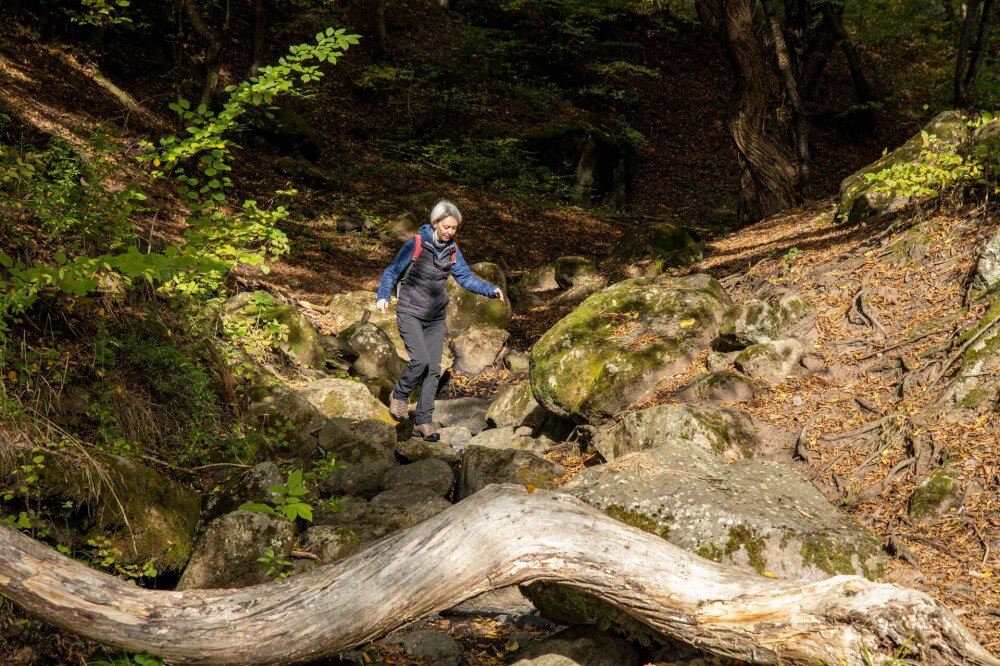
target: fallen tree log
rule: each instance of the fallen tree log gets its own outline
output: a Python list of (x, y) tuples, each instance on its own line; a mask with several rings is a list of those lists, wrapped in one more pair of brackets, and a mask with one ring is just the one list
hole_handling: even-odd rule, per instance
[(917, 591), (845, 575), (814, 583), (774, 581), (720, 565), (675, 547), (660, 538), (618, 522), (569, 496), (541, 491), (530, 493), (520, 486), (491, 486), (435, 517), (388, 538), (346, 560), (275, 583), (237, 590), (149, 591), (91, 569), (4, 525), (0, 533), (0, 594), (45, 621), (95, 640), (134, 652), (147, 651), (176, 664), (290, 664), (311, 660), (368, 642), (429, 613), (442, 610), (489, 589), (536, 580), (567, 584), (611, 603), (654, 628), (708, 651), (765, 664), (841, 664), (859, 666), (893, 656), (905, 643), (909, 660), (925, 664), (1000, 665), (940, 602)]

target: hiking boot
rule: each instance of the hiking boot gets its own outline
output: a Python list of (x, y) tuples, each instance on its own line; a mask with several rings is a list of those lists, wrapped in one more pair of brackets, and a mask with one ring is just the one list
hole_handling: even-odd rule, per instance
[(395, 421), (406, 421), (409, 417), (409, 410), (407, 401), (395, 398), (391, 396), (389, 408), (390, 414)]
[(440, 440), (440, 436), (436, 429), (432, 423), (416, 424), (414, 430), (421, 435), (424, 441), (435, 442)]

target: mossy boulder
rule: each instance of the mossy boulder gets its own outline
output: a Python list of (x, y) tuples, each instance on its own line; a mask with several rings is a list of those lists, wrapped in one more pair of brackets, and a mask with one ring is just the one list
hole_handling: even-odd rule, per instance
[(452, 347), (454, 354), (453, 369), (461, 373), (471, 375), (475, 375), (492, 366), (503, 350), (510, 335), (506, 330), (493, 327), (475, 325), (468, 328), (457, 336), (452, 342)]
[(459, 497), (465, 498), (493, 483), (513, 483), (543, 488), (554, 489), (557, 470), (553, 463), (532, 452), (512, 449), (496, 449), (470, 444), (465, 451), (459, 483)]
[(372, 419), (383, 421), (392, 425), (396, 424), (389, 413), (388, 408), (374, 397), (365, 385), (359, 382), (345, 379), (327, 378), (312, 382), (297, 392), (327, 417), (337, 417), (361, 420)]
[(544, 437), (535, 438), (529, 435), (521, 435), (516, 433), (514, 428), (509, 426), (485, 430), (472, 438), (467, 444), (495, 449), (510, 449), (533, 452), (542, 455), (554, 442)]
[(961, 473), (954, 465), (946, 464), (933, 472), (917, 486), (910, 499), (908, 513), (911, 522), (920, 525), (926, 525), (932, 523), (941, 516), (960, 506), (964, 497), (961, 482)]
[(661, 447), (666, 444), (705, 450), (729, 460), (751, 457), (759, 444), (756, 432), (749, 414), (736, 409), (680, 404), (666, 404), (630, 413), (614, 426), (598, 432), (592, 444), (608, 462), (629, 453)]
[[(385, 502), (378, 504), (356, 497), (351, 497), (339, 512), (320, 508), (314, 514), (314, 525), (325, 525), (350, 529), (359, 539), (363, 548), (388, 535), (419, 523), (418, 517), (405, 508), (396, 504)], [(447, 504), (445, 500), (431, 493), (431, 497)]]
[(591, 295), (607, 287), (608, 283), (608, 278), (602, 275), (595, 275), (577, 281), (574, 285), (553, 297), (548, 305), (556, 307), (574, 305), (578, 305)]
[(375, 293), (371, 291), (354, 291), (334, 294), (327, 306), (324, 319), (330, 326), (333, 333), (338, 334), (354, 324), (361, 321), (366, 311), (370, 313), (368, 322), (380, 328), (389, 338), (393, 343), (399, 356), (408, 362), (409, 358), (396, 324), (395, 300), (391, 298), (389, 306), (384, 314), (375, 308)]
[(958, 372), (941, 397), (930, 409), (936, 413), (943, 407), (946, 411), (946, 417), (960, 420), (963, 416), (963, 412), (988, 413), (1000, 405), (1000, 326), (996, 325), (996, 319), (1000, 317), (1000, 295), (995, 297), (977, 327), (968, 334), (978, 338), (963, 354)]
[(317, 433), (327, 420), (326, 416), (305, 396), (283, 385), (272, 386), (257, 399), (250, 403), (247, 410), (252, 422), (260, 429), (273, 434), (288, 433), (297, 448), (295, 452), (299, 455), (308, 455), (315, 450), (317, 442)]
[(974, 282), (974, 287), (983, 290), (988, 290), (1000, 285), (1000, 230), (999, 228), (987, 242), (978, 260)]
[(369, 499), (382, 491), (382, 479), (387, 471), (396, 466), (396, 461), (377, 460), (372, 462), (353, 464), (331, 471), (314, 489), (322, 498), (352, 496), (361, 497)]
[(287, 559), (290, 554), (294, 539), (293, 525), (288, 521), (257, 512), (237, 510), (212, 521), (196, 545), (190, 561), (177, 586), (178, 590), (198, 589), (239, 588), (269, 582), (266, 565), (257, 560), (270, 548), (282, 559)]
[(509, 426), (515, 428), (525, 426), (534, 429), (540, 428), (548, 416), (548, 412), (534, 399), (531, 390), (530, 382), (522, 382), (504, 388), (499, 392), (486, 413), (486, 420), (493, 428)]
[(750, 400), (754, 394), (753, 384), (743, 377), (735, 373), (723, 370), (705, 373), (698, 375), (689, 383), (677, 391), (675, 398), (683, 402), (695, 403), (726, 404), (745, 402)]
[(491, 402), (483, 398), (466, 397), (460, 398), (436, 401), (434, 419), (435, 424), (441, 428), (462, 427), (468, 429), (471, 435), (475, 435), (488, 427), (486, 414)]
[(265, 292), (243, 292), (228, 300), (222, 309), (225, 317), (239, 317), (262, 327), (274, 322), (284, 328), (286, 335), (279, 342), (279, 347), (298, 365), (309, 368), (322, 367), (325, 359), (325, 350), (319, 340), (319, 334), (310, 320), (294, 305), (275, 302), (273, 297), (264, 299), (254, 297)]
[(791, 338), (752, 345), (740, 353), (734, 361), (737, 370), (750, 377), (767, 383), (773, 386), (780, 384), (799, 367), (805, 352), (803, 344), (797, 339)]
[(590, 296), (575, 310), (548, 330), (532, 348), (529, 373), (533, 395), (547, 410), (565, 418), (594, 424), (606, 422), (640, 398), (662, 380), (683, 370), (716, 339), (726, 310), (733, 303), (720, 284), (709, 276), (700, 274), (681, 278), (658, 277), (625, 280)]
[(381, 461), (394, 462), (394, 449), (396, 442), (396, 432), (394, 427), (384, 421), (373, 419), (358, 419), (334, 417), (329, 419), (318, 432), (317, 445), (333, 456), (337, 460), (350, 464), (377, 462)]
[(625, 232), (613, 246), (610, 255), (614, 263), (631, 266), (644, 265), (647, 277), (657, 275), (667, 268), (687, 265), (702, 253), (703, 248), (697, 234), (684, 228), (665, 223), (639, 224)]
[(883, 559), (879, 539), (851, 517), (829, 503), (809, 481), (787, 467), (775, 462), (745, 459), (728, 464), (724, 458), (699, 447), (670, 440), (653, 449), (624, 456), (609, 464), (588, 469), (563, 486), (563, 490), (620, 520), (661, 537), (678, 546), (708, 558), (759, 573), (771, 572), (780, 578), (816, 580), (839, 574), (858, 574), (873, 579), (882, 573)]
[(386, 380), (393, 383), (399, 379), (406, 364), (399, 356), (391, 339), (382, 329), (369, 322), (356, 322), (341, 332), (337, 337), (353, 351), (355, 358), (351, 366), (351, 372), (365, 377)]
[(454, 483), (454, 474), (450, 465), (439, 459), (431, 458), (392, 468), (387, 471), (382, 480), (383, 489), (387, 490), (408, 485), (422, 485), (428, 487), (440, 496), (447, 497)]
[(898, 148), (843, 180), (840, 187), (840, 197), (837, 207), (838, 216), (852, 224), (860, 221), (866, 217), (900, 210), (912, 201), (911, 197), (896, 193), (875, 191), (875, 186), (864, 177), (868, 174), (875, 174), (896, 164), (914, 163), (919, 165), (921, 152), (926, 149), (945, 154), (962, 155), (968, 150), (969, 130), (961, 111), (953, 110), (941, 113), (933, 119), (918, 133)]
[(554, 278), (559, 288), (567, 289), (598, 274), (597, 260), (592, 256), (576, 255), (574, 256), (565, 256), (557, 258), (554, 263)]
[(36, 514), (35, 529), (46, 529), (59, 543), (86, 551), (89, 539), (105, 539), (110, 547), (120, 551), (119, 565), (141, 565), (151, 561), (160, 573), (181, 572), (191, 554), (201, 503), (200, 494), (169, 479), (150, 467), (130, 459), (94, 452), (84, 458), (68, 453), (23, 447), (8, 441), (0, 442), (0, 491), (9, 491), (14, 497), (3, 504), (1, 513), (17, 517), (20, 511), (30, 510)]
[(371, 507), (395, 507), (402, 508), (415, 518), (418, 523), (449, 508), (451, 504), (435, 489), (425, 484), (409, 484), (401, 485), (388, 489), (377, 495), (371, 501)]
[(777, 299), (763, 301), (754, 299), (735, 307), (726, 313), (726, 318), (719, 335), (718, 347), (723, 350), (738, 350), (752, 345), (790, 337), (802, 337), (808, 334), (815, 326), (816, 311), (814, 306), (797, 295), (789, 294)]
[(429, 442), (420, 437), (413, 437), (399, 441), (395, 448), (396, 453), (405, 461), (415, 462), (424, 459), (437, 458), (449, 463), (456, 463), (461, 459), (452, 440), (458, 430), (467, 437), (466, 444), (471, 438), (468, 434), (468, 430), (463, 428), (447, 428), (439, 431), (441, 437), (440, 441)]
[(499, 287), (505, 295), (504, 300), (478, 295), (463, 289), (453, 278), (449, 277), (446, 286), (449, 300), (446, 309), (446, 328), (450, 336), (458, 335), (473, 326), (478, 326), (505, 329), (509, 326), (512, 318), (512, 311), (509, 298), (506, 297), (507, 288), (504, 273), (500, 267), (492, 263), (482, 262), (471, 266), (473, 273), (481, 279)]
[(300, 541), (301, 548), (316, 555), (320, 560), (320, 564), (329, 564), (339, 561), (360, 550), (361, 542), (357, 535), (350, 528), (324, 525), (310, 527), (303, 534)]
[(517, 280), (516, 286), (523, 291), (533, 293), (541, 293), (556, 290), (560, 288), (556, 278), (556, 268), (554, 263), (547, 263), (535, 268)]

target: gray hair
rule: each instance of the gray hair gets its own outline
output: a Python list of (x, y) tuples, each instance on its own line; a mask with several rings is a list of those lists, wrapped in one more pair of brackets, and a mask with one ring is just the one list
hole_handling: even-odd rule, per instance
[(430, 213), (429, 219), (432, 226), (436, 223), (448, 217), (454, 217), (460, 225), (462, 221), (462, 214), (456, 205), (448, 199), (441, 199), (435, 204)]

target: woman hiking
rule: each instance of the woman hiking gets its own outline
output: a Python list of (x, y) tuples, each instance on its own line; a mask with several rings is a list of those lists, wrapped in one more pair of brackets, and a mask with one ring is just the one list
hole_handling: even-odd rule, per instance
[(398, 422), (408, 419), (408, 397), (419, 383), (421, 391), (414, 415), (415, 430), (427, 441), (438, 441), (440, 437), (433, 424), (433, 411), (440, 375), (440, 368), (445, 332), (445, 311), (448, 300), (445, 286), (448, 276), (452, 275), (460, 286), (476, 294), (503, 300), (502, 289), (476, 277), (466, 263), (454, 240), (462, 220), (458, 206), (444, 198), (435, 204), (429, 216), (430, 223), (422, 226), (417, 236), (406, 241), (393, 260), (383, 273), (377, 295), (376, 307), (381, 313), (387, 310), (392, 289), (398, 284), (396, 313), (398, 327), (410, 360), (390, 397), (390, 413)]

